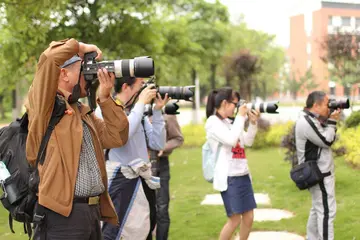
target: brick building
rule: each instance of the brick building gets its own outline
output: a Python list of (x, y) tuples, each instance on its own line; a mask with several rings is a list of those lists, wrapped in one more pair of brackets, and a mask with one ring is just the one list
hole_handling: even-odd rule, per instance
[[(325, 91), (333, 97), (344, 97), (349, 90), (356, 89), (355, 95), (359, 97), (360, 91), (360, 85), (344, 87), (332, 80), (328, 70), (328, 65), (323, 62), (320, 57), (324, 55), (321, 45), (325, 36), (334, 32), (339, 28), (344, 31), (349, 31), (360, 30), (360, 0), (347, 1), (345, 0), (313, 0), (309, 1), (304, 1), (301, 10), (290, 18), (290, 45), (287, 52), (288, 66), (288, 72), (294, 72), (298, 77), (302, 75), (311, 67), (314, 79), (319, 85), (317, 89)], [(308, 94), (305, 90), (304, 94), (299, 94), (299, 100), (304, 98)]]

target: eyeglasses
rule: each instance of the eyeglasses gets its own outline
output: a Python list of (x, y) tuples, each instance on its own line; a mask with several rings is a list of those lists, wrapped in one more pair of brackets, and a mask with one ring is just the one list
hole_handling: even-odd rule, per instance
[(230, 103), (234, 104), (235, 106), (236, 107), (238, 103), (238, 102), (227, 101)]

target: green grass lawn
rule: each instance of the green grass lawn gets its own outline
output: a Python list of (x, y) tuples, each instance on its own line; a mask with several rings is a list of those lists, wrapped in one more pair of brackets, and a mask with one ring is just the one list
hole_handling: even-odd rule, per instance
[[(176, 150), (171, 157), (171, 200), (170, 209), (171, 219), (170, 240), (205, 240), (216, 239), (226, 219), (225, 211), (223, 206), (201, 206), (200, 203), (206, 194), (213, 193), (212, 185), (203, 180), (201, 166), (201, 152), (200, 148)], [(263, 150), (248, 151), (248, 157), (254, 183), (254, 191), (258, 193), (268, 193), (271, 199), (272, 208), (284, 209), (294, 212), (296, 216), (294, 218), (273, 222), (254, 223), (253, 230), (276, 230), (294, 232), (301, 235), (305, 235), (307, 218), (311, 202), (309, 193), (305, 191), (298, 191), (289, 178), (289, 164), (283, 161), (283, 153), (275, 148)], [(352, 169), (345, 164), (342, 158), (337, 158), (336, 163), (337, 180), (336, 184), (337, 204), (337, 216), (335, 222), (335, 229), (336, 239), (343, 240), (353, 240), (360, 239), (360, 197), (359, 183), (360, 179), (360, 171)], [(12, 240), (27, 239), (20, 224), (15, 224), (16, 234), (12, 234), (8, 227), (8, 213), (0, 206), (0, 240)]]

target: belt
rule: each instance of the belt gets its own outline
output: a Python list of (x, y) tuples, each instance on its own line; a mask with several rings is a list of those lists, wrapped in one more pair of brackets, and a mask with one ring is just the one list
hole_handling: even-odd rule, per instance
[(100, 196), (97, 196), (93, 197), (76, 197), (73, 199), (73, 203), (85, 203), (89, 205), (95, 205), (99, 204), (100, 200)]

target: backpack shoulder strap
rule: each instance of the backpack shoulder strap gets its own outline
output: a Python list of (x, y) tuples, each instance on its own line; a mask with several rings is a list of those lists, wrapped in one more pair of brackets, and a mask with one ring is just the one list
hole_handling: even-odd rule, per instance
[(217, 161), (219, 156), (220, 151), (222, 144), (223, 143), (219, 142), (216, 153), (215, 158), (215, 165)]
[[(304, 116), (306, 120), (310, 125), (314, 131), (318, 131), (317, 128), (314, 123), (307, 114), (306, 116)], [(316, 161), (317, 160), (321, 157), (320, 156), (322, 151), (322, 149), (323, 148), (319, 147), (320, 149), (318, 153)]]
[(56, 125), (61, 119), (64, 115), (65, 114), (66, 106), (65, 102), (58, 97), (56, 97), (54, 106), (51, 118), (50, 119), (48, 127), (42, 140), (41, 143), (36, 161), (36, 169), (39, 163), (43, 165), (45, 159), (45, 155), (47, 147), (48, 142), (53, 131)]

